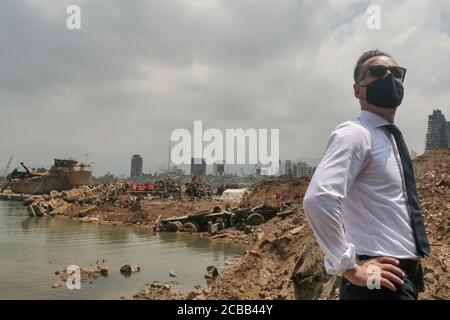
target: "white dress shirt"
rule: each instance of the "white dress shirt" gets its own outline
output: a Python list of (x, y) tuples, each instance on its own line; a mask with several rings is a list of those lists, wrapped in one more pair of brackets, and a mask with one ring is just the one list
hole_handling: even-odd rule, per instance
[(402, 259), (419, 259), (411, 225), (401, 160), (393, 136), (388, 133), (386, 129), (380, 127), (389, 123), (378, 115), (362, 110), (358, 118), (340, 124), (332, 133), (328, 143), (326, 153), (315, 171), (303, 201), (305, 214), (325, 256), (325, 268), (329, 274), (341, 275), (346, 270), (356, 267), (356, 255), (383, 256), (390, 256)]

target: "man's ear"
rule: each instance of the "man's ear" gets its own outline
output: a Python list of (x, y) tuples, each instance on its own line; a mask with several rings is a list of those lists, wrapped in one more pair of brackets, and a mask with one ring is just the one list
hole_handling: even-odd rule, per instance
[(363, 97), (363, 93), (362, 92), (363, 88), (359, 85), (355, 83), (354, 85), (353, 83), (354, 95), (356, 99), (361, 99)]

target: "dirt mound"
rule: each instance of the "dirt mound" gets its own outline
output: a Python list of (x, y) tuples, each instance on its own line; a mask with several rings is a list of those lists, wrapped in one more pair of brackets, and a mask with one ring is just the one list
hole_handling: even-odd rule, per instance
[(448, 246), (450, 242), (450, 224), (449, 226), (450, 216), (450, 149), (437, 149), (428, 152), (418, 157), (414, 161), (414, 166), (417, 183), (417, 188), (419, 195), (421, 206), (424, 212), (425, 220), (425, 224), (427, 228), (427, 232), (432, 240), (445, 242)]
[(203, 210), (210, 210), (216, 206), (224, 209), (229, 203), (219, 200), (214, 200), (198, 199), (194, 201), (185, 200), (157, 199), (152, 200), (141, 200), (139, 210), (134, 211), (128, 210), (118, 210), (111, 206), (103, 206), (103, 208), (98, 208), (97, 212), (92, 212), (92, 216), (104, 221), (117, 221), (126, 224), (152, 225), (159, 219), (159, 220), (175, 216), (181, 216)]
[(250, 194), (243, 199), (241, 203), (241, 207), (252, 207), (265, 204), (275, 206), (279, 205), (283, 202), (290, 202), (301, 203), (310, 181), (310, 178), (306, 177), (298, 179), (293, 179), (285, 181), (279, 181), (267, 180), (261, 182), (252, 189)]
[(450, 277), (449, 273), (450, 267), (450, 172), (450, 149), (437, 149), (429, 151), (418, 157), (413, 161), (421, 207), (424, 211), (425, 223), (431, 246), (431, 253), (429, 258), (423, 260), (426, 290), (420, 297), (424, 299), (450, 299)]
[(337, 298), (336, 283), (337, 278), (326, 274), (323, 265), (323, 256), (305, 220), (303, 213), (299, 211), (295, 214), (285, 218), (276, 217), (265, 224), (255, 229), (253, 233), (253, 240), (254, 244), (250, 246), (245, 255), (217, 278), (207, 291), (202, 298), (207, 299), (310, 299), (318, 298), (331, 299)]

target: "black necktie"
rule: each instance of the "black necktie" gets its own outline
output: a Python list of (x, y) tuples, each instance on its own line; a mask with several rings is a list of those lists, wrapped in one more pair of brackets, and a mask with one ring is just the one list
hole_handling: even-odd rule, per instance
[(397, 126), (392, 124), (383, 126), (385, 128), (394, 136), (399, 154), (400, 156), (404, 173), (405, 182), (407, 197), (407, 202), (409, 209), (412, 223), (412, 227), (417, 248), (421, 256), (429, 255), (430, 249), (426, 233), (421, 209), (419, 204), (415, 178), (412, 164), (406, 144), (400, 131)]

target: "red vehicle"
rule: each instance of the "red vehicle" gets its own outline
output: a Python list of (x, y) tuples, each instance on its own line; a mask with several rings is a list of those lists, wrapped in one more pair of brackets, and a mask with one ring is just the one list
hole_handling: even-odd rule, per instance
[(133, 181), (130, 185), (129, 190), (132, 191), (136, 191), (137, 189), (138, 183), (134, 182)]
[(130, 184), (130, 191), (136, 191), (141, 192), (150, 191), (154, 191), (154, 184), (150, 182), (149, 183), (141, 184), (134, 182)]

